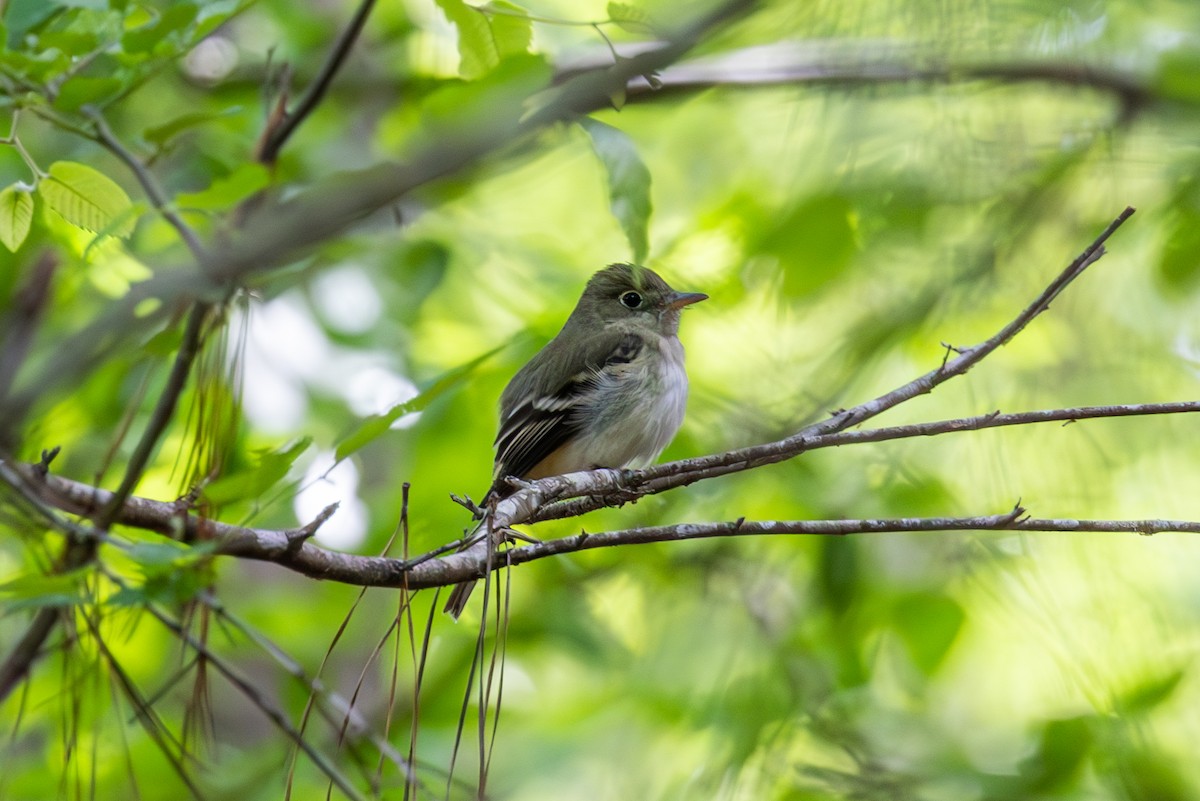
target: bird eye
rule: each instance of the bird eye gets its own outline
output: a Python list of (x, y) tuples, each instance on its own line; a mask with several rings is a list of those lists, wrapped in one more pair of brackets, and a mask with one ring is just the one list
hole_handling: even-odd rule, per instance
[(643, 301), (642, 296), (637, 292), (633, 291), (629, 291), (622, 294), (619, 298), (621, 304), (630, 309), (636, 309), (640, 307)]

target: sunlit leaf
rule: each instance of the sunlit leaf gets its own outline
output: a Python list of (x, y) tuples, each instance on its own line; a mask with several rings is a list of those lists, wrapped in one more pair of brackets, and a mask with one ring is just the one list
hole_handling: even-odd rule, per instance
[(89, 231), (110, 233), (117, 236), (126, 236), (133, 231), (132, 202), (122, 188), (102, 173), (89, 166), (75, 162), (59, 161), (49, 166), (48, 175), (39, 182), (38, 191), (48, 206), (71, 224)]
[(466, 79), (475, 79), (491, 71), (507, 57), (528, 52), (532, 37), (532, 24), (523, 9), (504, 0), (496, 0), (482, 7), (471, 6), (460, 0), (437, 0), (438, 5), (458, 31), (458, 45), (460, 57), (460, 74)]
[(1163, 703), (1174, 694), (1186, 674), (1186, 669), (1177, 668), (1144, 678), (1118, 697), (1116, 706), (1123, 714), (1134, 714), (1147, 712)]
[(590, 137), (594, 151), (604, 165), (608, 179), (611, 211), (621, 226), (630, 244), (634, 262), (642, 263), (648, 252), (648, 224), (652, 209), (650, 196), (651, 174), (641, 159), (633, 142), (625, 133), (616, 128), (592, 119), (585, 119), (580, 123)]
[(610, 21), (622, 29), (631, 33), (648, 36), (657, 36), (657, 31), (650, 15), (647, 11), (627, 3), (609, 2), (607, 6), (607, 14)]
[(0, 241), (11, 251), (16, 251), (24, 241), (30, 230), (34, 206), (32, 194), (28, 189), (14, 185), (0, 191)]

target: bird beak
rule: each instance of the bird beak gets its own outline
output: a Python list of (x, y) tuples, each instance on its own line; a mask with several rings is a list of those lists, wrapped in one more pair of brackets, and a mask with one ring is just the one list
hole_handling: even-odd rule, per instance
[(690, 293), (674, 292), (668, 299), (666, 306), (668, 310), (676, 310), (695, 303), (708, 299), (708, 295), (701, 293)]

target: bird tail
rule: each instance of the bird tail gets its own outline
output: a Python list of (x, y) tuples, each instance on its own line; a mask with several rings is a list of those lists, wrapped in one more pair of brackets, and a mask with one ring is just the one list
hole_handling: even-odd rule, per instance
[(455, 621), (459, 618), (467, 603), (477, 581), (473, 580), (455, 585), (443, 610), (445, 614), (449, 614)]
[[(471, 580), (455, 585), (443, 609), (444, 613), (449, 615), (457, 621), (465, 607), (478, 580)], [(481, 509), (486, 509), (496, 496), (496, 490), (494, 486), (489, 490), (480, 506)], [(477, 515), (476, 519), (480, 521), (466, 539), (468, 543), (472, 541), (485, 524), (481, 517)], [(467, 549), (468, 544), (459, 548), (460, 552)]]

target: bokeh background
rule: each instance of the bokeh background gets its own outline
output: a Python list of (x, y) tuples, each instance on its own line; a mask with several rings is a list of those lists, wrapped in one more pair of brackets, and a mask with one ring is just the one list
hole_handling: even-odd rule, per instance
[[(1200, 5), (1184, 0), (765, 2), (703, 40), (689, 58), (708, 59), (712, 84), (641, 93), (591, 116), (613, 128), (631, 184), (614, 191), (593, 135), (576, 123), (551, 126), (371, 215), (282, 268), (254, 276), (236, 300), (137, 494), (168, 501), (187, 492), (187, 460), (203, 409), (225, 460), (208, 496), (222, 520), (285, 529), (340, 501), (318, 544), (377, 555), (397, 532), (403, 482), (409, 482), (409, 552), (425, 552), (456, 538), (471, 521), (448, 493), (480, 497), (490, 480), (496, 401), (508, 378), (557, 331), (589, 275), (609, 262), (640, 258), (636, 227), (647, 230), (646, 262), (678, 288), (711, 295), (682, 321), (692, 387), (687, 420), (664, 460), (775, 440), (836, 409), (877, 396), (941, 363), (945, 346), (981, 342), (1014, 316), (1128, 204), (1138, 209), (1097, 263), (1021, 335), (970, 373), (878, 419), (883, 424), (1066, 406), (1193, 399), (1200, 344), (1195, 312), (1200, 262)], [(520, 799), (1190, 799), (1200, 792), (1197, 648), (1200, 643), (1200, 549), (1193, 535), (950, 533), (724, 539), (600, 550), (542, 561), (513, 570), (498, 731), (491, 750), (488, 797)], [(405, 158), (489, 70), (463, 58), (453, 14), (530, 27), (530, 52), (553, 67), (599, 62), (694, 17), (704, 4), (493, 3), (486, 14), (418, 0), (380, 2), (326, 97), (267, 171), (252, 155), (279, 85), (308, 86), (355, 7), (351, 2), (8, 2), (2, 104), (32, 162), (78, 161), (106, 173), (142, 205), (132, 236), (95, 241), (40, 205), (29, 238), (13, 253), (0, 249), (0, 284), (8, 311), (41, 252), (60, 254), (51, 302), (19, 379), (28, 388), (65, 339), (147, 277), (185, 268), (190, 257), (121, 163), (79, 131), (95, 105), (208, 242), (236, 235), (238, 206), (266, 185), (283, 197), (335, 175)], [(94, 571), (42, 581), (62, 539), (7, 506), (0, 528), (0, 642), (7, 652), (38, 608), (86, 609), (100, 628), (56, 635), (28, 682), (0, 706), (0, 798), (177, 798), (187, 791), (173, 752), (201, 798), (282, 798), (320, 797), (329, 778), (256, 708), (210, 669), (207, 730), (178, 745), (195, 684), (194, 653), (142, 611), (144, 602), (179, 612), (187, 599), (209, 592), (207, 642), (296, 725), (309, 693), (256, 636), (348, 698), (362, 683), (346, 744), (333, 726), (314, 721), (304, 735), (369, 797), (402, 798), (404, 779), (391, 763), (372, 785), (381, 736), (405, 754), (411, 739), (413, 660), (434, 594), (414, 596), (416, 634), (390, 632), (400, 595), (318, 582), (270, 565), (227, 559), (164, 565), (105, 547), (100, 561), (135, 588), (122, 597)], [(995, 514), (1019, 502), (1040, 518), (1200, 518), (1193, 418), (1164, 416), (1005, 429), (834, 449), (529, 530), (537, 537), (688, 521)], [(9, 445), (20, 459), (61, 444), (56, 473), (110, 487), (160, 391), (179, 334), (168, 321), (41, 393)], [(446, 779), (480, 618), (477, 600), (460, 624), (432, 617), (417, 736), (421, 797), (472, 797), (477, 781), (473, 706), (449, 790)], [(368, 416), (394, 410), (395, 423), (339, 461), (338, 451)], [(0, 181), (33, 180), (18, 148), (0, 145)], [(138, 718), (125, 678), (162, 718), (166, 745)], [(154, 543), (155, 535), (120, 530), (126, 541)], [(641, 187), (653, 208), (628, 212)]]

